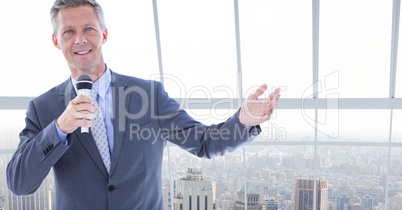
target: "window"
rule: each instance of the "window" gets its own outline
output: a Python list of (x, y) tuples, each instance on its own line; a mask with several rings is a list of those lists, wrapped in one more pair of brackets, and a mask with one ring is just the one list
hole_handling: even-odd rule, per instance
[[(393, 18), (393, 11), (401, 8), (390, 0), (377, 1), (373, 0), (303, 1), (296, 0), (278, 1), (240, 1), (234, 0), (189, 2), (184, 0), (139, 2), (131, 1), (112, 1), (99, 0), (104, 9), (109, 36), (103, 50), (106, 63), (113, 71), (142, 78), (163, 81), (169, 95), (178, 100), (191, 116), (207, 125), (221, 122), (232, 116), (240, 108), (239, 95), (247, 96), (262, 83), (268, 83), (270, 93), (273, 87), (282, 87), (282, 98), (276, 111), (269, 122), (262, 124), (262, 133), (251, 143), (233, 152), (211, 160), (198, 158), (168, 142), (163, 161), (163, 179), (171, 184), (167, 196), (176, 194), (175, 179), (183, 177), (188, 167), (200, 167), (205, 179), (214, 181), (216, 208), (228, 209), (235, 201), (239, 190), (248, 182), (253, 183), (260, 194), (282, 195), (277, 201), (281, 208), (292, 208), (289, 203), (295, 202), (296, 178), (325, 178), (328, 183), (328, 202), (345, 204), (369, 195), (375, 200), (373, 209), (396, 209), (402, 193), (401, 179), (402, 107), (401, 39), (394, 47), (398, 47), (398, 54), (391, 54), (392, 27), (401, 24)], [(8, 162), (19, 143), (18, 133), (24, 128), (25, 106), (18, 101), (27, 101), (69, 78), (69, 71), (62, 54), (53, 45), (51, 39), (52, 30), (48, 13), (52, 3), (28, 1), (16, 2), (10, 1), (0, 6), (0, 24), (11, 33), (0, 33), (0, 40), (4, 41), (0, 55), (3, 69), (0, 87), (0, 158), (0, 171), (4, 172)], [(48, 201), (41, 199), (41, 194), (51, 188), (53, 180), (51, 175), (35, 196), (15, 197), (7, 190), (5, 176), (0, 176), (0, 209), (27, 208), (38, 197), (38, 206)], [(314, 193), (310, 190), (304, 190), (299, 196), (299, 203), (310, 209)], [(192, 196), (185, 196), (190, 200), (169, 206), (181, 209), (188, 205), (192, 210)], [(396, 56), (396, 77), (390, 77), (391, 56)], [(395, 99), (390, 98), (390, 89), (395, 79)], [(313, 68), (313, 60), (319, 63), (318, 69)], [(318, 55), (313, 54), (313, 47), (319, 48)], [(197, 210), (202, 203), (197, 195)], [(318, 91), (318, 99), (313, 99), (314, 91)], [(205, 194), (205, 206), (210, 205)], [(315, 75), (318, 80), (316, 84), (312, 79)], [(170, 196), (167, 202), (176, 200)], [(160, 36), (156, 36), (157, 28)]]
[(311, 2), (294, 0), (286, 1), (270, 1), (259, 0), (255, 1), (239, 1), (239, 17), (241, 49), (243, 77), (243, 94), (249, 93), (256, 86), (266, 83), (271, 87), (282, 87), (283, 91), (283, 97), (290, 98), (298, 98), (302, 96), (304, 91), (312, 84), (311, 64), (312, 56), (311, 46), (312, 42), (311, 7)]
[(346, 98), (381, 98), (388, 97), (389, 93), (389, 71), (392, 16), (392, 0), (380, 1), (371, 0), (335, 1), (322, 0), (320, 4), (320, 65), (319, 74), (324, 77), (334, 72), (339, 72), (339, 97)]

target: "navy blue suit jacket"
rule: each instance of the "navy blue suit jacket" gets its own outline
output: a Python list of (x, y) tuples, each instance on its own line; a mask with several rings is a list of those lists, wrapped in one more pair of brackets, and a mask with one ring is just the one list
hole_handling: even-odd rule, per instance
[[(69, 101), (74, 98), (76, 94), (69, 79), (63, 83), (31, 101), (26, 114), (26, 126), (20, 134), (20, 143), (7, 168), (7, 185), (16, 195), (35, 193), (52, 167), (55, 176), (56, 204), (58, 210), (87, 210), (91, 209), (102, 210), (123, 210), (136, 209), (140, 210), (163, 209), (161, 174), (161, 167), (164, 148), (167, 140), (197, 156), (210, 158), (233, 150), (243, 143), (251, 140), (254, 135), (239, 123), (238, 112), (224, 123), (208, 126), (202, 124), (193, 119), (184, 111), (180, 109), (179, 104), (168, 96), (159, 82), (149, 81), (122, 75), (112, 72), (112, 86), (114, 105), (114, 148), (111, 160), (110, 174), (107, 173), (91, 134), (82, 134), (79, 129), (67, 136), (68, 145), (61, 143), (55, 128), (55, 121), (65, 109)], [(258, 126), (251, 129), (260, 130)]]

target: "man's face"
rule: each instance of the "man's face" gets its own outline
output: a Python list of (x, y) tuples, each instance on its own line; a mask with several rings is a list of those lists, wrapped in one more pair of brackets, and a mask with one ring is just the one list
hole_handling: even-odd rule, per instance
[(68, 63), (73, 76), (84, 73), (89, 74), (94, 74), (98, 75), (104, 72), (104, 63), (102, 53), (102, 45), (106, 42), (107, 36), (107, 29), (102, 30), (99, 19), (93, 8), (87, 4), (83, 6), (66, 8), (59, 11), (57, 18), (57, 25), (56, 34), (53, 34), (53, 42), (55, 46), (63, 52), (64, 56)]

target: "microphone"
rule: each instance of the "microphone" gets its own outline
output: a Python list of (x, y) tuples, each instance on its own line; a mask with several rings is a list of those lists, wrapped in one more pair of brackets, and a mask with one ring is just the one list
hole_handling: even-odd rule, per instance
[[(78, 94), (79, 95), (84, 95), (88, 97), (90, 97), (90, 93), (93, 85), (92, 79), (87, 75), (80, 75), (77, 79), (77, 83), (76, 83)], [(81, 133), (87, 133), (89, 132), (89, 128), (87, 127), (81, 127)]]

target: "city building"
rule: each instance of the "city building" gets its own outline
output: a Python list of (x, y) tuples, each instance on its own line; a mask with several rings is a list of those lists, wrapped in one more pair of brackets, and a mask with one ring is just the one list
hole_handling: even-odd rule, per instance
[(350, 206), (350, 198), (345, 196), (341, 197), (338, 197), (337, 200), (337, 210), (345, 210), (345, 206), (346, 208), (349, 204)]
[(278, 210), (278, 203), (274, 198), (270, 198), (270, 199), (265, 202), (267, 202), (266, 205), (266, 210)]
[(402, 193), (397, 193), (399, 194), (395, 195), (391, 198), (390, 204), (388, 209), (391, 210), (402, 210)]
[[(305, 179), (297, 179), (295, 190), (295, 210), (311, 210), (315, 209), (320, 210), (328, 210), (328, 190), (327, 183), (326, 179), (318, 179), (314, 181), (314, 179)], [(316, 192), (314, 198), (314, 182), (316, 185)], [(316, 208), (313, 208), (315, 204)]]
[(361, 203), (361, 204), (364, 210), (372, 210), (373, 208), (373, 198), (371, 196), (367, 195), (363, 197), (362, 196)]
[[(262, 205), (260, 199), (260, 195), (256, 190), (254, 185), (248, 182), (247, 182), (246, 186), (241, 188), (239, 192), (238, 190), (237, 197), (235, 203), (234, 210), (262, 210)], [(243, 202), (245, 201), (245, 194), (247, 198), (247, 203)]]
[(10, 210), (55, 210), (55, 193), (53, 187), (53, 176), (47, 176), (47, 178), (43, 181), (41, 186), (37, 190), (35, 193), (28, 195), (20, 196), (14, 195), (9, 189), (5, 190), (5, 209)]
[(199, 169), (189, 168), (188, 167), (187, 176), (176, 181), (175, 186), (175, 194), (173, 199), (172, 199), (175, 210), (213, 210), (214, 206), (213, 195), (213, 189), (212, 182), (204, 179), (202, 173)]

